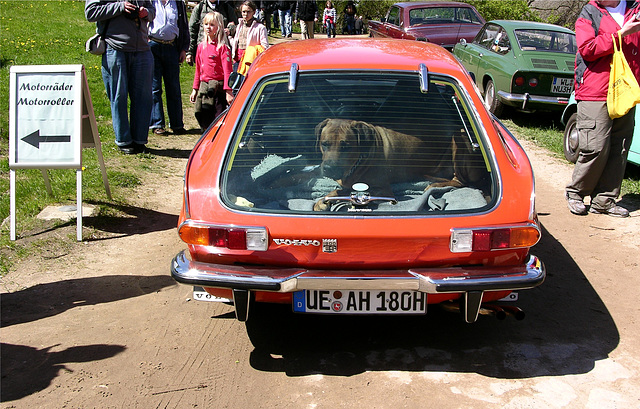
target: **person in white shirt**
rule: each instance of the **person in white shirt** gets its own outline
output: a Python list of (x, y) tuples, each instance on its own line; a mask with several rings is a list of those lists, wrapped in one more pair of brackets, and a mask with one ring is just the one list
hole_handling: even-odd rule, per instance
[(163, 81), (166, 93), (167, 111), (169, 119), (169, 124), (174, 134), (185, 134), (183, 118), (182, 97), (180, 83), (180, 64), (185, 61), (187, 52), (189, 48), (189, 33), (185, 3), (181, 0), (154, 0), (156, 11), (156, 16), (149, 28), (149, 43), (154, 59), (152, 90), (153, 100), (152, 112), (149, 127), (157, 135), (166, 134), (162, 95), (163, 91)]

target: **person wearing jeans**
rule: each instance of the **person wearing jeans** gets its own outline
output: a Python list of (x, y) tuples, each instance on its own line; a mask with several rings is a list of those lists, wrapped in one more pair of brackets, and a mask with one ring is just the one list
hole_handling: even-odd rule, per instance
[(167, 105), (167, 112), (170, 126), (174, 134), (185, 134), (184, 128), (181, 91), (180, 84), (180, 64), (185, 61), (190, 42), (186, 8), (184, 1), (180, 0), (154, 0), (156, 11), (156, 16), (150, 28), (149, 35), (149, 42), (154, 61), (152, 89), (153, 100), (150, 127), (155, 134), (161, 135), (165, 134), (165, 120), (162, 97), (163, 91), (163, 80), (165, 88)]
[[(115, 135), (115, 142), (122, 153), (129, 154), (141, 153), (145, 151), (151, 114), (152, 94), (153, 59), (148, 40), (148, 25), (155, 17), (155, 8), (151, 0), (139, 0), (106, 2), (99, 0), (85, 0), (85, 16), (88, 21), (97, 23), (100, 32), (104, 32), (107, 50), (102, 56), (102, 74), (106, 92), (111, 104), (112, 123)], [(131, 110), (129, 116), (126, 108), (130, 99)]]
[(281, 29), (281, 36), (284, 38), (288, 37), (292, 37), (292, 17), (291, 13), (292, 3), (291, 1), (278, 1), (277, 3), (279, 20)]
[[(116, 138), (116, 144), (122, 152), (127, 154), (143, 152), (148, 141), (148, 129), (153, 99), (151, 91), (152, 86), (153, 57), (150, 51), (140, 52), (125, 52), (119, 51), (108, 45), (102, 60), (102, 73), (106, 92), (111, 104), (112, 124)], [(130, 99), (130, 116), (127, 112), (128, 99)]]
[(336, 10), (333, 5), (331, 1), (326, 1), (326, 7), (323, 12), (323, 25), (325, 26), (328, 38), (334, 37), (335, 39), (336, 33), (336, 28), (337, 15)]

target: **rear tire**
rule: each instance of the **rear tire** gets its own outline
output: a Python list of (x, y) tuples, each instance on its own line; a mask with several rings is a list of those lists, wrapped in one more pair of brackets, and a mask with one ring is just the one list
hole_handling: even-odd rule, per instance
[(489, 109), (495, 116), (499, 118), (504, 114), (505, 106), (499, 99), (496, 92), (495, 86), (492, 80), (489, 80), (485, 88), (485, 93), (484, 97), (485, 103)]
[(563, 147), (565, 157), (569, 162), (575, 163), (579, 155), (580, 148), (579, 145), (579, 138), (577, 124), (577, 113), (573, 113), (567, 122), (564, 132), (564, 136)]

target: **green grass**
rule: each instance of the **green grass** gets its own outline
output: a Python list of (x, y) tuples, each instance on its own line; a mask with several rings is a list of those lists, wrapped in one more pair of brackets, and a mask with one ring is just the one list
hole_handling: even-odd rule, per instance
[[(99, 133), (103, 142), (103, 150), (105, 157), (115, 148), (113, 133), (110, 124), (110, 109), (102, 83), (100, 69), (100, 58), (84, 52), (84, 42), (94, 31), (94, 25), (87, 22), (84, 16), (84, 1), (41, 1), (37, 2), (3, 1), (0, 5), (0, 58), (2, 62), (0, 69), (0, 100), (3, 104), (0, 112), (0, 217), (3, 221), (9, 214), (8, 150), (9, 108), (8, 110), (10, 65), (31, 65), (84, 64), (96, 115), (99, 121)], [(16, 201), (18, 205), (16, 211), (18, 231), (29, 227), (31, 218), (48, 204), (75, 200), (76, 184), (75, 169), (49, 170), (49, 175), (53, 191), (53, 196), (47, 195), (40, 170), (16, 170)], [(83, 157), (83, 185), (84, 197), (99, 200), (106, 200), (106, 193), (102, 181), (95, 150), (84, 148)]]

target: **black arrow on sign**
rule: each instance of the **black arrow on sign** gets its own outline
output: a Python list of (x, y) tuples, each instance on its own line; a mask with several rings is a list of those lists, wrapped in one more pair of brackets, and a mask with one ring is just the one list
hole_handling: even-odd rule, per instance
[(33, 146), (38, 149), (40, 144), (46, 142), (71, 142), (71, 135), (63, 135), (55, 136), (49, 135), (45, 136), (41, 136), (39, 130), (37, 130), (22, 138), (23, 141)]

